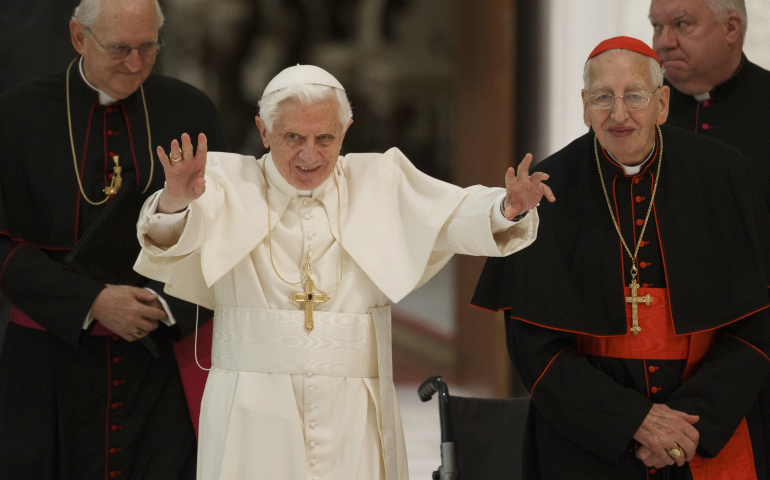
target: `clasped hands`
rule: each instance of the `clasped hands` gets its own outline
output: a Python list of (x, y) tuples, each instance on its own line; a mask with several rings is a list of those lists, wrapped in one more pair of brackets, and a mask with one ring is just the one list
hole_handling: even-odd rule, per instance
[(532, 160), (532, 154), (527, 154), (519, 165), (517, 173), (512, 166), (507, 171), (505, 176), (506, 192), (506, 197), (503, 204), (504, 216), (509, 220), (536, 207), (544, 195), (551, 202), (555, 202), (555, 197), (549, 187), (542, 182), (550, 177), (547, 173), (537, 172), (530, 176), (529, 171)]
[[(636, 457), (648, 467), (660, 468), (674, 464), (682, 466), (694, 457), (699, 439), (699, 433), (693, 425), (699, 421), (699, 417), (674, 410), (663, 404), (654, 404), (652, 408), (633, 437), (640, 445), (636, 452)], [(675, 459), (668, 453), (677, 447), (682, 454)]]

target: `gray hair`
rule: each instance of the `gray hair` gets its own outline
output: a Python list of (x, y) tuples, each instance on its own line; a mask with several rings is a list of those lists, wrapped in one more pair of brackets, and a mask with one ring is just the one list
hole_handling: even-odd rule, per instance
[(729, 14), (734, 12), (739, 14), (739, 15), (742, 20), (742, 26), (741, 37), (744, 38), (747, 28), (748, 21), (747, 16), (747, 12), (744, 0), (706, 0), (707, 4), (714, 13), (720, 22), (724, 21)]
[[(76, 20), (85, 27), (91, 28), (96, 22), (101, 9), (102, 0), (81, 0), (80, 4), (75, 9), (72, 16), (72, 19)], [(154, 0), (154, 3), (156, 11), (157, 25), (158, 30), (163, 26), (165, 18), (158, 2), (158, 0)]]
[(272, 131), (273, 124), (281, 112), (281, 104), (288, 99), (299, 101), (302, 105), (310, 105), (335, 99), (338, 105), (338, 114), (343, 129), (352, 118), (352, 110), (344, 90), (337, 88), (322, 85), (310, 84), (299, 84), (290, 86), (266, 95), (258, 102), (260, 116), (265, 123), (268, 131)]
[[(650, 77), (653, 87), (662, 87), (665, 69), (652, 57), (648, 57), (650, 65)], [(584, 88), (586, 91), (590, 91), (590, 67), (593, 57), (584, 64), (583, 76)], [(611, 54), (615, 55), (630, 50), (615, 48), (617, 49), (610, 49), (600, 54)]]

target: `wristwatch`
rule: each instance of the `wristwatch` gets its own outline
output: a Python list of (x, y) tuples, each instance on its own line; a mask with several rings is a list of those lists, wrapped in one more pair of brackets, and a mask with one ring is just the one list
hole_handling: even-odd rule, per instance
[[(530, 212), (532, 210), (528, 210), (518, 215), (517, 215), (510, 220), (508, 221), (514, 222), (518, 222), (525, 218)], [(504, 206), (504, 201), (500, 201), (500, 210), (504, 218), (508, 218), (506, 217), (505, 216)]]

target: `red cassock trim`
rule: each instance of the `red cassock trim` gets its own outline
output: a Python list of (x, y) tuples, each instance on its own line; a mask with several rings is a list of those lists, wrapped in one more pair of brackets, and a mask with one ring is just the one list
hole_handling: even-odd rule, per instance
[(550, 367), (556, 358), (569, 348), (570, 347), (565, 347), (560, 351), (552, 358), (535, 383), (534, 383), (530, 392), (530, 399), (534, 395), (534, 391), (541, 378), (543, 377)]
[(694, 480), (757, 480), (756, 471), (748, 427), (744, 418), (730, 440), (716, 457), (706, 459), (697, 454), (689, 463), (692, 474)]

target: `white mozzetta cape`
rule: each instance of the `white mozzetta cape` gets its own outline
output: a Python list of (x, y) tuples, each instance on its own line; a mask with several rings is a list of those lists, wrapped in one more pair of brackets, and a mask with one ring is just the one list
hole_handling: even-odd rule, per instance
[[(477, 186), (464, 189), (436, 180), (418, 171), (396, 148), (382, 154), (351, 154), (339, 159), (334, 174), (309, 197), (299, 197), (274, 166), (269, 154), (259, 160), (234, 154), (208, 153), (206, 194), (191, 204), (182, 233), (170, 245), (156, 245), (147, 211), (156, 196), (149, 198), (138, 223), (138, 237), (144, 248), (134, 268), (145, 276), (165, 282), (167, 293), (215, 310), (212, 365), (202, 404), (199, 444), (199, 479), (267, 479), (328, 478), (407, 479), (403, 436), (392, 383), (389, 300), (396, 302), (429, 279), (456, 253), (490, 256), (508, 255), (530, 244), (536, 238), (537, 212), (503, 232), (492, 235), (489, 211), (505, 190)], [(302, 289), (278, 279), (270, 259), (263, 167), (268, 177), (274, 266), (289, 283), (299, 281), (307, 251), (312, 248), (313, 278), (318, 288), (331, 291), (338, 282), (340, 245), (344, 275), (330, 302), (315, 305), (316, 329), (308, 335), (303, 329), (303, 307), (288, 297)], [(341, 211), (342, 239), (338, 238), (337, 212)]]

